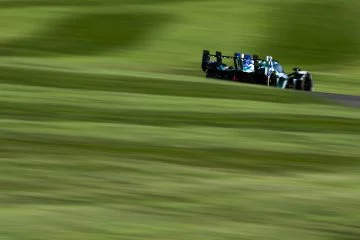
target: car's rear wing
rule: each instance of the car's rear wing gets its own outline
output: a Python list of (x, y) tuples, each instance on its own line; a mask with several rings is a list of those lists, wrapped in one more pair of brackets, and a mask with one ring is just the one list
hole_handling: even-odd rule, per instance
[(236, 70), (240, 63), (239, 61), (241, 58), (242, 57), (240, 53), (235, 53), (234, 56), (230, 56), (222, 55), (222, 52), (220, 51), (216, 51), (215, 54), (211, 54), (209, 50), (203, 50), (202, 61), (202, 68), (204, 72), (206, 69), (207, 63), (208, 65), (211, 61), (211, 57), (213, 57), (215, 58), (217, 63), (220, 65), (223, 63), (223, 59), (233, 59), (234, 61), (234, 66)]

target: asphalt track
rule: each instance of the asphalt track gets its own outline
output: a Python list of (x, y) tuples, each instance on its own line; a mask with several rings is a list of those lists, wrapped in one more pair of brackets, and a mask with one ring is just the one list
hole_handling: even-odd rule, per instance
[(312, 92), (312, 94), (314, 94), (319, 97), (323, 98), (332, 102), (344, 105), (346, 106), (360, 108), (360, 96), (351, 95), (341, 94), (330, 93), (320, 92)]

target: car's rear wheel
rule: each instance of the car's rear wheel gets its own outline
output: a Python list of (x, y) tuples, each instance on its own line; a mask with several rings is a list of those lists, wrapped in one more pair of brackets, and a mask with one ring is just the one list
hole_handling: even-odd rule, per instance
[(206, 78), (215, 78), (216, 76), (216, 71), (214, 70), (208, 69), (206, 72)]

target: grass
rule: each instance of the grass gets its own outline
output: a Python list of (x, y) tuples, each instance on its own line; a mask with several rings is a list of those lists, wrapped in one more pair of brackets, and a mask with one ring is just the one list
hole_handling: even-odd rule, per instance
[[(131, 47), (131, 45), (136, 43), (148, 33), (154, 27), (156, 27), (168, 18), (161, 15), (148, 13), (136, 14), (129, 13), (119, 14), (98, 13), (96, 14), (89, 14), (77, 15), (59, 23), (47, 30), (41, 33), (38, 33), (36, 37), (32, 37), (11, 41), (0, 47), (0, 54), (4, 56), (27, 56), (69, 54), (77, 55), (82, 54), (90, 55), (102, 54), (103, 52), (110, 51), (119, 47)], [(119, 32), (124, 36), (119, 39)], [(55, 38), (50, 38), (47, 36), (55, 36)]]
[[(245, 51), (277, 52), (287, 67), (298, 62), (314, 71), (317, 91), (359, 94), (358, 71), (356, 67), (359, 19), (356, 13), (360, 7), (356, 1), (347, 0), (343, 3), (315, 1), (234, 1), (158, 1), (150, 3), (146, 1), (63, 1), (0, 1), (0, 28), (0, 118), (0, 239), (127, 239), (131, 240), (150, 239), (245, 239), (292, 239), (296, 240), (359, 239), (359, 197), (360, 113), (356, 109), (329, 102), (309, 94), (205, 79), (200, 68), (200, 55), (203, 48), (219, 49), (229, 53), (243, 45)], [(282, 11), (305, 5), (312, 5), (309, 11)], [(305, 37), (309, 26), (313, 26), (316, 41)], [(339, 54), (344, 60), (344, 66), (338, 66), (336, 59)], [(330, 29), (323, 27), (323, 18), (331, 23)], [(240, 10), (243, 17), (234, 22), (234, 16)], [(353, 38), (342, 37), (349, 28)], [(292, 55), (288, 50), (297, 46)], [(307, 54), (315, 54), (310, 60)], [(253, 16), (260, 16), (257, 22)], [(317, 42), (323, 36), (324, 42)]]

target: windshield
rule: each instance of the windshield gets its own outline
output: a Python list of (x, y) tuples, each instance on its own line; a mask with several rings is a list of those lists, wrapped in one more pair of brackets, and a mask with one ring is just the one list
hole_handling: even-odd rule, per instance
[(283, 68), (279, 63), (280, 62), (274, 61), (273, 60), (273, 65), (276, 71), (280, 73), (284, 73), (284, 69)]

